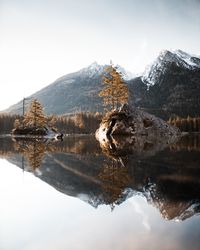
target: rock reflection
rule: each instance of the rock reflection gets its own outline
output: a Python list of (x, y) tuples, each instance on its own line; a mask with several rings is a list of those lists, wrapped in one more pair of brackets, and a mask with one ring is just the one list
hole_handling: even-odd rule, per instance
[(189, 151), (200, 151), (200, 133), (195, 133), (197, 134), (192, 134), (185, 136), (182, 137), (178, 142), (179, 143), (172, 144), (170, 147), (171, 150), (174, 151), (184, 151), (182, 150)]
[(168, 146), (164, 143), (156, 144), (146, 139), (138, 138), (133, 139), (116, 137), (109, 141), (100, 145), (93, 137), (67, 137), (63, 142), (43, 141), (17, 141), (13, 142), (10, 138), (4, 139), (0, 138), (0, 155), (10, 161), (21, 168), (21, 156), (25, 157), (25, 170), (33, 172), (36, 176), (64, 194), (80, 198), (89, 204), (96, 208), (103, 204), (110, 205), (112, 209), (116, 206), (121, 204), (130, 197), (136, 194), (146, 197), (148, 203), (156, 207), (164, 218), (168, 220), (184, 220), (200, 212), (200, 134), (183, 137), (177, 142)]
[[(110, 158), (112, 163), (116, 162), (121, 163), (121, 167), (124, 167), (128, 170), (127, 173), (131, 181), (127, 183), (126, 188), (131, 188), (130, 192), (134, 191), (146, 197), (147, 201), (158, 209), (163, 217), (168, 220), (184, 220), (194, 215), (200, 213), (200, 165), (199, 167), (200, 157), (198, 153), (200, 149), (200, 135), (196, 134), (183, 137), (177, 142), (168, 146), (168, 149), (166, 143), (155, 144), (151, 141), (147, 141), (146, 138), (111, 137), (105, 140), (100, 143), (102, 149), (106, 156)], [(111, 167), (109, 171), (113, 171)]]
[(169, 139), (164, 140), (164, 139), (160, 140), (157, 138), (153, 138), (149, 139), (148, 137), (144, 136), (109, 136), (99, 141), (101, 147), (103, 152), (108, 156), (118, 157), (121, 156), (125, 155), (134, 154), (134, 156), (142, 157), (143, 158), (155, 155), (158, 152), (162, 150), (170, 145), (172, 145), (177, 142), (180, 138), (178, 137), (174, 138), (170, 138), (171, 140), (170, 142)]

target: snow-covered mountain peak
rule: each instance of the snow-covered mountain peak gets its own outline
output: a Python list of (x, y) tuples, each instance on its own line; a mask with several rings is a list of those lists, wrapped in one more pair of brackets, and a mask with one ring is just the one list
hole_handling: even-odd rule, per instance
[(91, 70), (97, 69), (102, 66), (100, 65), (95, 61), (87, 67), (85, 67)]
[(200, 68), (200, 57), (198, 56), (191, 55), (181, 50), (174, 50), (173, 52), (182, 60), (191, 68), (191, 67), (196, 68)]
[(102, 65), (98, 64), (96, 61), (94, 62), (87, 67), (82, 69), (81, 71), (80, 69), (80, 73), (87, 76), (92, 77), (96, 75), (98, 75), (102, 74), (103, 71), (105, 67), (105, 65)]
[(152, 64), (148, 65), (146, 68), (142, 78), (143, 81), (148, 87), (155, 84), (162, 74), (163, 76), (169, 65), (173, 64), (178, 66), (178, 67), (187, 69), (191, 70), (200, 69), (200, 57), (191, 55), (181, 50), (170, 50), (172, 51), (167, 50), (163, 50)]
[[(95, 61), (87, 67), (79, 71), (79, 73), (85, 76), (93, 77), (97, 75), (101, 75), (106, 67), (110, 66), (108, 65), (101, 65), (99, 64)], [(117, 71), (121, 73), (124, 80), (129, 80), (135, 77), (131, 72), (125, 70), (124, 68), (117, 64), (118, 65), (113, 65), (117, 70)]]
[(158, 57), (154, 62), (154, 63), (158, 61), (163, 62), (174, 62), (178, 64), (179, 66), (183, 66), (189, 68), (189, 69), (194, 68), (200, 68), (200, 58), (199, 56), (195, 56), (187, 53), (179, 49), (180, 50), (165, 50), (161, 51), (161, 52)]
[(117, 64), (118, 65), (114, 66), (117, 70), (117, 71), (121, 73), (124, 80), (130, 80), (134, 78), (136, 76), (134, 74), (130, 72), (125, 70), (124, 68)]
[(177, 50), (172, 50), (172, 52), (173, 52), (181, 57), (185, 58), (189, 58), (187, 59), (191, 58), (191, 55), (179, 49)]

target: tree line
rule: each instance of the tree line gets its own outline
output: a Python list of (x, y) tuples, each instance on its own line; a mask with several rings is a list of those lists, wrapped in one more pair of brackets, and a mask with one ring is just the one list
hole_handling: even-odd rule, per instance
[[(82, 112), (80, 113), (71, 114), (67, 115), (59, 116), (52, 115), (45, 118), (48, 125), (49, 126), (55, 130), (60, 131), (65, 134), (94, 134), (97, 129), (98, 128), (102, 118), (102, 114), (97, 112), (95, 113), (86, 112)], [(15, 128), (16, 128), (24, 126), (26, 127), (28, 123), (31, 126), (35, 126), (35, 122), (37, 127), (42, 122), (38, 121), (38, 116), (35, 117), (37, 117), (35, 121), (31, 119), (27, 119), (27, 117), (23, 118), (23, 116), (17, 115), (5, 114), (1, 114), (0, 117), (0, 133), (3, 134), (10, 134), (14, 127)], [(42, 117), (42, 120), (44, 120), (44, 117)]]
[(173, 118), (171, 117), (169, 118), (168, 123), (177, 127), (183, 132), (200, 132), (200, 117), (192, 117), (188, 116), (187, 118), (183, 118), (178, 116)]
[(18, 115), (14, 115), (5, 113), (1, 113), (3, 114), (0, 114), (0, 134), (9, 134), (12, 130), (13, 129), (15, 120), (19, 120), (20, 118), (20, 116)]
[(95, 132), (98, 128), (102, 118), (102, 114), (98, 112), (94, 113), (88, 112), (82, 112), (80, 113), (70, 114), (68, 115), (55, 117), (55, 127), (60, 131), (65, 134), (94, 134)]

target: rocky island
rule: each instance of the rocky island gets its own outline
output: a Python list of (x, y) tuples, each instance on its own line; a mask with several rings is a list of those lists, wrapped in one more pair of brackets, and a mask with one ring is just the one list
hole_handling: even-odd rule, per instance
[(12, 136), (19, 137), (23, 136), (28, 137), (33, 137), (37, 136), (41, 137), (56, 138), (62, 139), (63, 135), (62, 134), (57, 132), (57, 131), (53, 126), (53, 121), (44, 115), (43, 108), (42, 106), (38, 100), (34, 99), (31, 104), (27, 112), (23, 116), (21, 120), (20, 119), (16, 119), (14, 123), (14, 128), (11, 132)]
[(175, 142), (180, 138), (181, 134), (177, 127), (172, 126), (163, 120), (152, 115), (142, 111), (136, 108), (131, 107), (125, 104), (119, 108), (112, 111), (106, 114), (101, 123), (98, 129), (95, 134), (96, 138), (100, 143), (103, 148), (115, 149), (115, 150), (124, 148), (124, 150), (131, 145), (135, 148), (144, 149), (149, 145), (154, 145), (154, 147), (159, 147), (159, 145), (168, 145)]

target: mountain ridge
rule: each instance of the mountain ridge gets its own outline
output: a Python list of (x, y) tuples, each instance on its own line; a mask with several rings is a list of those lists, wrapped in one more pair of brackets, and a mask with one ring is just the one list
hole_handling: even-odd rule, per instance
[[(130, 104), (142, 108), (151, 113), (167, 119), (171, 116), (200, 116), (200, 57), (191, 55), (180, 50), (172, 51), (166, 50), (161, 52), (153, 63), (147, 68), (142, 76), (130, 79), (130, 74), (126, 72), (123, 68), (117, 65), (120, 72), (122, 71), (125, 81), (128, 85), (130, 94)], [(38, 99), (44, 107), (44, 111), (48, 114), (54, 114), (61, 115), (67, 113), (71, 113), (85, 111), (94, 112), (103, 111), (103, 106), (102, 99), (97, 95), (103, 86), (101, 77), (104, 69), (109, 65), (99, 65), (96, 61), (87, 67), (73, 73), (62, 76), (49, 85), (30, 96)], [(6, 110), (8, 112), (22, 114), (22, 101), (13, 105)], [(27, 105), (31, 101), (26, 101)]]
[(162, 50), (154, 62), (146, 67), (145, 71), (142, 77), (142, 79), (147, 85), (148, 86), (156, 84), (156, 79), (153, 78), (159, 73), (165, 73), (166, 64), (171, 64), (173, 63), (182, 68), (183, 67), (187, 68), (191, 70), (200, 69), (200, 57), (190, 55), (187, 53), (181, 50)]

